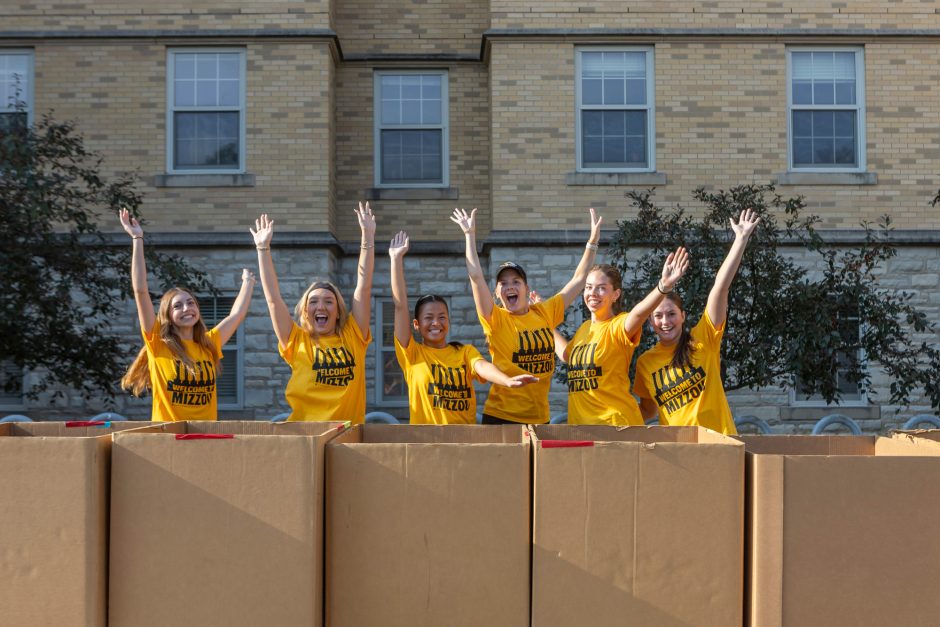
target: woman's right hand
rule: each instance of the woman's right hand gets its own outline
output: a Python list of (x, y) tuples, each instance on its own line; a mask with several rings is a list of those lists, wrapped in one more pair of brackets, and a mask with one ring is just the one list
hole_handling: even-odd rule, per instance
[(390, 242), (389, 253), (390, 258), (394, 260), (402, 258), (407, 254), (409, 247), (409, 239), (407, 233), (403, 231), (399, 231)]
[(119, 213), (121, 224), (125, 231), (133, 238), (143, 238), (143, 230), (136, 218), (132, 217), (127, 208), (122, 207)]
[(455, 208), (450, 219), (460, 227), (465, 235), (468, 234), (475, 234), (475, 215), (478, 209), (474, 208), (469, 215), (463, 208)]
[(262, 214), (256, 221), (254, 230), (249, 227), (249, 230), (253, 237), (256, 248), (264, 248), (269, 247), (273, 236), (274, 221), (268, 218), (268, 214)]

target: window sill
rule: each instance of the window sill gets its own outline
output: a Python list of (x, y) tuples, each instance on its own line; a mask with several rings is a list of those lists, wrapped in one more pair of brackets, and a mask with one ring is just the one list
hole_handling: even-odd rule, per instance
[(877, 185), (877, 173), (873, 172), (815, 172), (789, 171), (777, 175), (777, 185)]
[(662, 172), (613, 172), (609, 173), (579, 172), (567, 173), (565, 183), (569, 186), (624, 186), (658, 186), (667, 184), (666, 174)]
[(189, 187), (255, 187), (255, 175), (250, 173), (232, 174), (211, 174), (193, 173), (191, 174), (159, 174), (154, 176), (153, 185), (157, 187), (171, 188), (176, 187), (180, 188)]
[(455, 200), (459, 198), (459, 188), (455, 187), (443, 187), (441, 188), (372, 188), (366, 191), (366, 200)]

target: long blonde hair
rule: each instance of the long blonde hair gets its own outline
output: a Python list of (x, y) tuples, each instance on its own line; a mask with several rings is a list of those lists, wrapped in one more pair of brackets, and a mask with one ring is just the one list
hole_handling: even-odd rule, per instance
[(338, 288), (331, 281), (318, 281), (313, 282), (305, 291), (295, 306), (294, 311), (295, 318), (299, 326), (310, 335), (313, 339), (317, 339), (318, 335), (313, 324), (309, 319), (307, 308), (308, 300), (312, 292), (317, 289), (324, 289), (328, 290), (335, 296), (337, 304), (337, 317), (335, 333), (339, 334), (346, 322), (348, 315), (348, 311), (344, 300)]
[[(180, 361), (187, 371), (194, 376), (197, 374), (194, 361), (186, 352), (182, 339), (177, 328), (171, 321), (171, 309), (173, 297), (182, 294), (190, 295), (195, 302), (197, 299), (188, 291), (174, 286), (161, 297), (157, 314), (160, 332), (160, 338), (176, 359)], [(136, 396), (140, 396), (151, 387), (148, 353), (145, 346), (140, 351), (120, 382), (122, 389), (129, 390)], [(208, 331), (200, 315), (193, 329), (193, 341), (207, 351), (212, 357), (215, 367), (219, 369), (220, 356), (208, 337)]]

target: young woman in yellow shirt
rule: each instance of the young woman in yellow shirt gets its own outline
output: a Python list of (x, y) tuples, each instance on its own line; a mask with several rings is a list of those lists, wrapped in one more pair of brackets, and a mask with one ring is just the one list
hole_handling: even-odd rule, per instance
[(350, 316), (340, 290), (330, 281), (315, 281), (308, 286), (293, 310), (296, 322), (281, 295), (270, 249), (275, 223), (265, 213), (256, 221), (255, 229), (250, 229), (258, 254), (261, 281), (281, 356), (290, 365), (292, 373), (284, 393), (292, 410), (288, 421), (315, 421), (338, 420), (363, 423), (365, 414), (365, 353), (371, 339), (370, 328), (371, 291), (373, 277), (375, 220), (369, 203), (360, 203), (356, 213), (361, 233), (357, 283), (353, 296)]
[(554, 296), (543, 302), (531, 305), (526, 273), (519, 264), (509, 261), (501, 264), (497, 273), (495, 295), (502, 305), (497, 305), (487, 283), (476, 251), (475, 230), (476, 208), (468, 214), (464, 209), (455, 209), (451, 218), (465, 234), (466, 262), (477, 313), (485, 334), (494, 365), (509, 376), (528, 373), (539, 377), (539, 382), (519, 388), (493, 387), (486, 401), (483, 414), (483, 424), (525, 423), (534, 424), (547, 423), (549, 419), (548, 394), (555, 362), (553, 329), (564, 320), (564, 309), (571, 304), (583, 287), (597, 250), (602, 219), (590, 208), (591, 231), (584, 253), (571, 280)]
[(242, 284), (229, 315), (210, 331), (201, 319), (198, 303), (191, 293), (176, 286), (164, 293), (156, 312), (149, 293), (144, 255), (144, 234), (141, 225), (123, 208), (119, 215), (122, 227), (132, 238), (133, 245), (131, 269), (132, 284), (144, 345), (121, 381), (121, 386), (139, 397), (149, 388), (153, 393), (152, 421), (217, 420), (217, 378), (222, 357), (221, 347), (230, 339), (247, 314), (255, 281), (254, 275), (245, 268), (242, 272)]
[(735, 240), (718, 271), (702, 317), (690, 331), (685, 327), (686, 315), (678, 295), (670, 292), (650, 317), (650, 323), (658, 338), (657, 344), (638, 358), (633, 392), (640, 398), (640, 409), (645, 420), (658, 414), (660, 423), (671, 425), (698, 425), (726, 434), (735, 434), (736, 430), (720, 376), (720, 347), (727, 317), (729, 289), (740, 264), (745, 248), (761, 219), (751, 208), (742, 211), (737, 222), (730, 220)]
[[(509, 388), (517, 388), (539, 381), (533, 374), (521, 374), (510, 377), (486, 360), (474, 346), (455, 342), (448, 343), (449, 313), (446, 302), (442, 297), (430, 294), (421, 296), (416, 302), (412, 319), (409, 311), (403, 260), (409, 249), (409, 240), (406, 232), (400, 231), (390, 243), (391, 283), (394, 306), (394, 340), (397, 359), (404, 373), (409, 393), (410, 423), (415, 424), (474, 424), (476, 420), (476, 398), (472, 379), (484, 380)], [(413, 341), (412, 328), (420, 335), (422, 342)]]

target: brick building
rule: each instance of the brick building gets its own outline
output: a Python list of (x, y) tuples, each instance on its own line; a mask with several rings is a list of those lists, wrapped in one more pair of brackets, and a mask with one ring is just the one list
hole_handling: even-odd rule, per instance
[[(851, 243), (861, 238), (860, 222), (891, 213), (902, 254), (886, 269), (885, 286), (909, 289), (932, 320), (940, 320), (940, 217), (928, 204), (940, 183), (940, 9), (929, 1), (820, 3), (808, 0), (699, 2), (500, 0), (278, 0), (248, 3), (241, 0), (56, 2), (36, 0), (0, 8), (0, 96), (6, 104), (16, 73), (31, 116), (53, 108), (57, 117), (77, 120), (90, 146), (104, 154), (108, 168), (140, 171), (149, 244), (180, 252), (213, 276), (219, 288), (234, 293), (241, 267), (257, 266), (248, 226), (263, 211), (277, 220), (273, 251), (285, 300), (292, 305), (313, 276), (328, 277), (351, 290), (359, 232), (352, 208), (357, 199), (371, 199), (378, 217), (374, 342), (370, 352), (369, 409), (402, 413), (403, 391), (391, 347), (391, 311), (385, 243), (399, 228), (409, 231), (413, 244), (406, 266), (411, 294), (438, 292), (451, 297), (452, 337), (482, 345), (462, 258), (462, 237), (447, 217), (454, 206), (479, 207), (482, 260), (492, 268), (509, 257), (526, 264), (533, 287), (544, 293), (562, 287), (578, 260), (587, 228), (586, 207), (595, 206), (609, 223), (629, 215), (624, 191), (655, 186), (657, 202), (691, 204), (693, 188), (774, 182), (785, 196), (801, 194), (840, 240)], [(289, 371), (280, 359), (259, 286), (249, 319), (227, 349), (222, 417), (268, 417), (287, 409), (282, 394)], [(787, 390), (731, 395), (734, 413), (757, 415), (788, 430), (800, 430), (831, 410)], [(919, 406), (900, 412), (850, 392), (841, 410), (877, 432), (927, 408)], [(33, 403), (12, 395), (1, 408), (46, 417), (89, 414), (99, 409), (74, 400)], [(118, 411), (136, 417), (148, 415), (150, 402), (120, 398)], [(137, 343), (133, 309), (129, 305), (126, 325), (115, 329)], [(229, 305), (222, 299), (202, 305), (208, 318)], [(553, 393), (553, 413), (564, 412), (564, 393)]]

